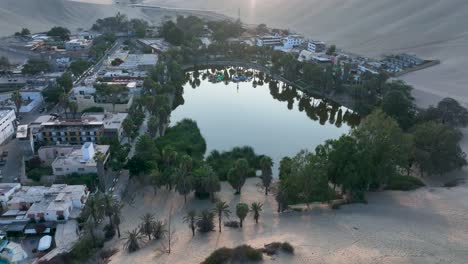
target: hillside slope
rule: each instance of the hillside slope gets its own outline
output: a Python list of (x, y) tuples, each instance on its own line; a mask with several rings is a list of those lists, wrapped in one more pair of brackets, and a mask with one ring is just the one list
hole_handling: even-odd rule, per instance
[(23, 27), (27, 27), (33, 32), (44, 31), (55, 25), (65, 26), (72, 30), (79, 28), (89, 28), (94, 22), (98, 18), (114, 15), (119, 11), (126, 14), (130, 17), (144, 17), (141, 11), (137, 9), (123, 6), (103, 5), (75, 2), (63, 0), (0, 0), (0, 36), (9, 35), (19, 30)]

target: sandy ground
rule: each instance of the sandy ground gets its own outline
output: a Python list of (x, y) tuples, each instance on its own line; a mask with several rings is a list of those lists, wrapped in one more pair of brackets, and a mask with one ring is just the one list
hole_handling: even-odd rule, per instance
[(258, 247), (273, 241), (290, 241), (297, 251), (293, 257), (282, 255), (274, 258), (266, 257), (266, 263), (390, 263), (465, 263), (468, 258), (468, 200), (459, 198), (468, 196), (468, 185), (450, 189), (440, 188), (425, 188), (412, 192), (388, 192), (371, 194), (367, 205), (355, 205), (345, 206), (338, 210), (331, 210), (321, 207), (317, 207), (308, 212), (288, 212), (280, 215), (276, 213), (276, 204), (272, 196), (265, 197), (255, 186), (257, 179), (249, 179), (241, 196), (234, 196), (230, 187), (224, 184), (219, 198), (228, 202), (233, 211), (239, 201), (250, 203), (256, 200), (265, 204), (258, 226), (249, 214), (243, 229), (230, 229), (226, 227), (222, 233), (197, 234), (193, 239), (188, 228), (182, 221), (183, 215), (190, 209), (212, 208), (212, 204), (207, 201), (200, 201), (193, 198), (185, 205), (181, 196), (163, 191), (154, 196), (151, 187), (137, 191), (133, 206), (125, 206), (123, 214), (125, 218), (121, 227), (123, 231), (133, 229), (138, 225), (140, 216), (147, 212), (156, 214), (158, 218), (167, 218), (172, 205), (176, 240), (170, 255), (160, 253), (161, 244), (153, 242), (149, 243), (136, 253), (128, 254), (122, 250), (122, 241), (118, 241), (116, 247), (121, 250), (111, 258), (111, 263), (199, 263), (215, 249), (224, 246), (230, 247), (245, 243)]

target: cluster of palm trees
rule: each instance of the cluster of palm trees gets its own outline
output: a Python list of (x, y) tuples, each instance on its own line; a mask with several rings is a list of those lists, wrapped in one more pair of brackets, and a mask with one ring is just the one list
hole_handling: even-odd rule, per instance
[[(209, 232), (214, 230), (214, 221), (216, 217), (218, 221), (218, 228), (219, 232), (222, 232), (222, 225), (223, 219), (229, 218), (232, 212), (229, 208), (229, 206), (226, 202), (218, 201), (212, 210), (202, 210), (199, 214), (194, 210), (189, 211), (183, 218), (184, 223), (187, 223), (189, 228), (191, 231), (194, 237), (197, 229), (197, 227), (199, 232), (204, 233)], [(255, 223), (258, 223), (259, 218), (263, 208), (263, 204), (259, 202), (253, 202), (250, 206), (245, 203), (238, 203), (236, 206), (236, 215), (239, 219), (239, 224), (242, 229), (243, 223), (249, 212), (251, 212), (253, 216)]]
[(165, 221), (156, 219), (155, 214), (147, 213), (140, 217), (141, 222), (138, 227), (130, 231), (126, 232), (125, 242), (123, 247), (130, 253), (139, 250), (141, 246), (145, 239), (143, 238), (146, 236), (148, 241), (155, 240), (159, 240), (163, 238), (168, 232)]
[(99, 223), (106, 218), (108, 218), (108, 228), (118, 231), (117, 232), (119, 238), (121, 236), (120, 229), (120, 225), (122, 218), (121, 212), (123, 207), (123, 203), (109, 193), (104, 194), (100, 192), (94, 194), (89, 196), (82, 213), (81, 217), (84, 221), (84, 226), (85, 234), (89, 234), (94, 242), (96, 238), (95, 230)]

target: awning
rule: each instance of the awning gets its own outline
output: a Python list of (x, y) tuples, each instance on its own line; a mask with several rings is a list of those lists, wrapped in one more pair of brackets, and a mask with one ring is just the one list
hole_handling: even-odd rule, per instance
[(44, 236), (40, 239), (38, 247), (38, 251), (44, 251), (50, 248), (52, 241), (52, 237), (48, 235)]

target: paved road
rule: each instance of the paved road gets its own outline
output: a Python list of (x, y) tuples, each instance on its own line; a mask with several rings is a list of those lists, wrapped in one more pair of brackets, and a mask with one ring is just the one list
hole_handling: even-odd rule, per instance
[(110, 48), (100, 60), (92, 66), (86, 71), (74, 82), (74, 86), (79, 85), (86, 78), (93, 75), (97, 74), (100, 70), (105, 60), (108, 59), (109, 55), (114, 53), (120, 48), (124, 41), (124, 39), (122, 38), (118, 38), (111, 48)]

